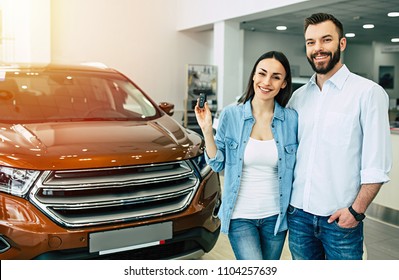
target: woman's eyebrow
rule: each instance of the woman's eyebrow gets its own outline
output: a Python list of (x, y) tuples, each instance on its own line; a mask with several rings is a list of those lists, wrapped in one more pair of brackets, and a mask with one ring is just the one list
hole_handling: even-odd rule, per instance
[[(271, 74), (275, 75), (284, 75), (282, 73), (276, 72)], [(269, 72), (267, 70), (260, 67), (258, 68), (260, 69), (264, 72)]]

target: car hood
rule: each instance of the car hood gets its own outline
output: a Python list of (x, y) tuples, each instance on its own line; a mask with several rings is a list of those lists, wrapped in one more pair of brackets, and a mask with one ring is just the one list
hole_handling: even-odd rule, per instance
[(202, 152), (202, 141), (199, 135), (193, 132), (188, 132), (170, 117), (165, 115), (156, 120), (135, 122), (129, 121), (96, 121), (74, 122), (61, 122), (7, 125), (2, 124), (0, 132), (0, 165), (31, 169), (45, 170), (91, 168), (147, 164), (180, 160), (192, 157)]

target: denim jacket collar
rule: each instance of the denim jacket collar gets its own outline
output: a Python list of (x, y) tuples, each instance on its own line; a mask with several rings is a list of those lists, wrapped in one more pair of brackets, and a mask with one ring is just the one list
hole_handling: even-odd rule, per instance
[(279, 103), (275, 101), (274, 116), (274, 118), (276, 118), (282, 121), (284, 121), (285, 117), (284, 113), (283, 108)]
[(253, 119), (252, 108), (251, 103), (252, 99), (250, 99), (246, 101), (243, 105), (243, 111), (244, 109), (243, 116), (244, 120), (251, 119)]
[[(246, 102), (243, 106), (244, 113), (243, 116), (244, 120), (251, 119), (253, 119), (252, 108), (251, 103), (252, 99), (251, 99), (247, 101)], [(276, 118), (282, 121), (284, 121), (284, 114), (283, 107), (280, 105), (275, 100), (274, 117), (272, 118)]]

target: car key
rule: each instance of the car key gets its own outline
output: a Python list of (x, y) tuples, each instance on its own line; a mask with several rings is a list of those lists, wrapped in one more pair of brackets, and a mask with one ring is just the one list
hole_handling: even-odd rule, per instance
[(199, 108), (204, 108), (205, 100), (206, 102), (206, 97), (205, 93), (200, 93), (199, 100)]

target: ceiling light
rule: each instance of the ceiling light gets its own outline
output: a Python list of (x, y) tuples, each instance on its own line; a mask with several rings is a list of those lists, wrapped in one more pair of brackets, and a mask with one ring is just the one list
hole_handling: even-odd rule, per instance
[(391, 12), (387, 14), (389, 18), (390, 17), (399, 17), (399, 12)]
[(364, 24), (363, 27), (365, 29), (370, 29), (374, 28), (374, 25), (372, 24)]
[(351, 37), (349, 38), (354, 37), (355, 37), (355, 33), (347, 33), (346, 32), (345, 37)]
[(393, 38), (392, 37), (391, 42), (396, 43), (398, 43), (399, 42), (399, 38)]
[(279, 30), (285, 30), (288, 28), (285, 26), (277, 26), (276, 29)]

